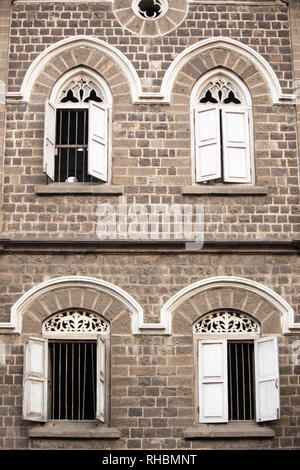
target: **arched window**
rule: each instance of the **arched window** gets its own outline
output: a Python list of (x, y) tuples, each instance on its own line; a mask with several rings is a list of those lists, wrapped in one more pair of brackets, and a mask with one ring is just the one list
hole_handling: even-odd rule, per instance
[(258, 422), (275, 420), (279, 418), (279, 377), (277, 337), (270, 336), (261, 337), (260, 325), (254, 318), (243, 312), (230, 309), (220, 309), (207, 313), (194, 323), (194, 335), (197, 343), (198, 357), (199, 423), (219, 423), (256, 420)]
[(107, 352), (110, 327), (109, 323), (98, 314), (82, 309), (68, 309), (51, 316), (42, 323), (42, 337), (28, 338), (25, 344), (24, 400), (23, 409), (23, 417), (28, 420), (45, 422), (49, 420), (94, 421), (106, 422), (107, 414), (106, 408), (107, 382)]
[(195, 182), (200, 183), (254, 183), (253, 135), (252, 126), (252, 105), (250, 93), (242, 81), (231, 72), (221, 69), (217, 69), (205, 74), (197, 83), (193, 90), (191, 99), (193, 111), (195, 151)]
[(71, 71), (61, 77), (53, 88), (50, 99), (46, 101), (45, 116), (44, 149), (44, 170), (52, 182), (87, 182), (108, 181), (109, 169), (109, 111), (111, 107), (111, 95), (108, 85), (98, 74), (87, 69), (80, 68)]

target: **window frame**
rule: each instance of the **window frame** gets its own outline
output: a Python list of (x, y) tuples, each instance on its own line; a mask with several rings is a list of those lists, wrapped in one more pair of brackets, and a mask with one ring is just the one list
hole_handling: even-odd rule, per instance
[[(190, 111), (191, 133), (191, 153), (192, 161), (191, 165), (192, 171), (192, 184), (200, 187), (229, 187), (236, 188), (241, 187), (254, 186), (256, 181), (255, 168), (254, 130), (254, 123), (252, 97), (247, 87), (241, 79), (234, 73), (224, 68), (218, 67), (207, 72), (197, 81), (192, 90), (190, 98)], [(235, 88), (239, 91), (242, 98), (242, 104), (233, 105), (231, 104), (215, 105), (219, 112), (221, 108), (225, 110), (231, 108), (243, 110), (248, 114), (248, 137), (249, 145), (248, 147), (249, 181), (242, 182), (238, 181), (220, 182), (216, 182), (213, 180), (206, 182), (199, 182), (197, 176), (197, 152), (196, 148), (197, 144), (196, 129), (196, 112), (203, 108), (203, 110), (214, 107), (214, 103), (201, 104), (199, 101), (205, 87), (208, 82), (219, 78), (232, 81)], [(224, 149), (220, 149), (220, 166), (223, 167), (224, 155)], [(219, 140), (223, 139), (221, 134), (225, 134), (225, 128), (220, 126), (219, 132), (220, 136)]]
[[(50, 332), (44, 331), (41, 337), (31, 336), (26, 337), (24, 344), (24, 362), (23, 385), (23, 419), (31, 421), (35, 421), (47, 423), (51, 422), (56, 423), (74, 423), (78, 422), (99, 423), (106, 425), (110, 422), (109, 391), (110, 361), (110, 333), (80, 332)], [(84, 342), (91, 341), (97, 341), (96, 351), (97, 359), (96, 367), (97, 371), (96, 378), (96, 420), (58, 420), (50, 418), (50, 382), (49, 378), (50, 354), (48, 340), (59, 341), (57, 342), (78, 341)], [(38, 416), (31, 413), (28, 407), (28, 380), (35, 379), (42, 381), (40, 374), (28, 375), (29, 368), (30, 352), (30, 342), (34, 341), (43, 346), (43, 361), (42, 365), (44, 373), (43, 406), (42, 416)], [(102, 362), (103, 352), (105, 355), (105, 359), (104, 363)], [(56, 314), (49, 316), (48, 319), (56, 315)], [(98, 378), (101, 383), (99, 388)], [(87, 312), (89, 310), (82, 309)]]
[[(198, 425), (206, 424), (213, 425), (219, 425), (221, 424), (229, 426), (238, 423), (249, 423), (258, 424), (280, 418), (280, 400), (279, 381), (280, 377), (279, 372), (279, 359), (278, 352), (277, 335), (273, 335), (263, 336), (258, 333), (242, 333), (238, 334), (222, 333), (194, 333), (193, 336), (195, 353), (194, 358), (195, 381), (194, 383), (196, 400), (195, 401), (195, 415), (198, 419), (196, 421)], [(254, 376), (255, 410), (255, 420), (240, 420), (240, 421), (224, 419), (214, 420), (202, 420), (200, 406), (201, 402), (200, 389), (200, 377), (199, 346), (200, 342), (222, 342), (227, 346), (228, 341), (241, 342), (248, 342), (250, 341), (254, 343), (254, 367), (255, 371)], [(257, 356), (257, 347), (258, 341), (262, 342), (273, 339), (277, 349), (276, 351), (275, 362), (278, 369), (277, 375), (278, 379), (277, 385), (278, 393), (278, 408), (277, 417), (273, 419), (258, 419), (258, 412), (257, 405), (259, 398), (257, 395), (257, 386), (258, 378), (257, 367), (258, 363)], [(228, 369), (227, 368), (225, 381), (227, 382)], [(227, 400), (228, 398), (228, 390), (227, 392)]]
[[(57, 109), (88, 109), (89, 115), (91, 110), (91, 103), (101, 104), (101, 108), (105, 111), (106, 117), (105, 137), (106, 155), (106, 175), (102, 175), (102, 178), (95, 174), (91, 175), (99, 179), (95, 182), (80, 182), (75, 184), (86, 185), (110, 185), (112, 178), (112, 93), (106, 81), (97, 72), (85, 67), (78, 67), (63, 74), (53, 87), (49, 97), (45, 103), (44, 151), (43, 149), (44, 171), (51, 184), (67, 185), (69, 183), (55, 181), (55, 175), (54, 171), (55, 163), (56, 135), (56, 121)], [(76, 81), (81, 77), (94, 81), (100, 90), (103, 98), (103, 102), (99, 103), (92, 101), (88, 103), (60, 103), (60, 96), (62, 91), (72, 80)], [(50, 176), (47, 173), (47, 167), (51, 166), (47, 157), (47, 149), (49, 124), (47, 118), (48, 108), (52, 106), (55, 110), (54, 137), (53, 162), (53, 166), (51, 167)], [(88, 168), (90, 164), (89, 154), (88, 156)], [(53, 173), (54, 179), (50, 178)], [(89, 137), (90, 135), (90, 126), (89, 128)]]

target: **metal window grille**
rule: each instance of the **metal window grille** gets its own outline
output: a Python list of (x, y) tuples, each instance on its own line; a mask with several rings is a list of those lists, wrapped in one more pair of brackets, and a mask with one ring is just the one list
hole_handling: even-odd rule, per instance
[(50, 366), (50, 395), (51, 399), (50, 410), (50, 415), (51, 419), (64, 420), (92, 420), (96, 419), (96, 358), (97, 346), (96, 342), (67, 341), (69, 342), (49, 342)]
[(57, 109), (56, 118), (56, 145), (55, 168), (55, 182), (65, 182), (68, 178), (72, 177), (76, 178), (78, 182), (91, 182), (96, 181), (93, 177), (88, 174), (88, 109)]
[(255, 404), (254, 393), (255, 389), (254, 368), (254, 344), (249, 342), (228, 342), (228, 388), (229, 394), (228, 398), (229, 408), (229, 420), (251, 420), (255, 418)]

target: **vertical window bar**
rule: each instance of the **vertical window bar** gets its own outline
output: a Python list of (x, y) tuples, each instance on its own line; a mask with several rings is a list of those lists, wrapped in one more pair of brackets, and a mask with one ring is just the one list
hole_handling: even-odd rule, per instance
[(82, 159), (82, 181), (86, 181), (86, 170), (85, 172), (86, 164), (86, 147), (87, 143), (86, 134), (87, 124), (86, 120), (87, 116), (87, 112), (88, 111), (84, 110), (83, 119), (84, 117), (84, 127), (83, 132), (84, 132), (83, 136), (84, 140), (84, 149)]
[(86, 418), (85, 417), (85, 395), (86, 377), (86, 343), (84, 343), (84, 351), (83, 368), (83, 388), (82, 405), (82, 419)]
[(249, 414), (251, 420), (252, 418), (252, 382), (251, 371), (250, 356), (250, 352), (251, 352), (250, 348), (250, 344), (248, 342), (247, 347), (248, 365), (248, 385), (249, 403)]
[(61, 343), (59, 343), (59, 389), (58, 406), (58, 419), (61, 419)]
[(52, 372), (52, 413), (52, 417), (54, 417), (55, 403), (55, 394), (56, 386), (55, 388), (56, 383), (55, 379), (56, 361), (56, 353), (55, 342), (52, 346), (52, 365), (53, 363)]
[(72, 388), (71, 405), (71, 418), (73, 421), (74, 417), (74, 369), (75, 365), (74, 360), (74, 343), (72, 343), (72, 357), (71, 372)]
[(72, 112), (68, 111), (68, 126), (67, 141), (68, 145), (67, 150), (67, 173), (66, 177), (68, 178), (69, 177), (69, 173), (70, 157), (70, 146), (69, 148), (70, 142), (70, 125), (71, 113)]
[(230, 421), (233, 417), (233, 407), (232, 388), (232, 363), (231, 350), (231, 346), (229, 342), (228, 347), (228, 372), (229, 378), (228, 376), (229, 392), (229, 419)]
[(94, 418), (96, 415), (96, 402), (95, 391), (96, 389), (94, 367), (95, 369), (95, 365), (94, 348), (94, 344), (91, 344), (91, 355), (92, 361), (91, 359), (92, 365), (92, 390), (93, 408), (93, 412)]
[(241, 366), (242, 378), (241, 376), (242, 382), (242, 405), (242, 419), (245, 419), (246, 415), (246, 411), (245, 394), (245, 378), (244, 359), (244, 344), (241, 344), (241, 348), (240, 346), (241, 352)]
[(78, 418), (80, 421), (81, 417), (80, 410), (81, 408), (80, 403), (81, 405), (80, 395), (80, 391), (81, 377), (80, 358), (81, 360), (80, 355), (80, 343), (78, 343)]
[(235, 354), (236, 376), (236, 400), (237, 416), (237, 420), (239, 420), (239, 390), (238, 385), (239, 379), (238, 362), (237, 357), (238, 359), (237, 352), (237, 345), (235, 342)]
[[(78, 145), (78, 110), (76, 110), (75, 124), (76, 128), (75, 144)], [(74, 172), (74, 176), (77, 177), (77, 167), (78, 151), (78, 147), (75, 148), (75, 152), (74, 159), (75, 159), (74, 164), (75, 169)]]
[(69, 346), (66, 342), (65, 349), (65, 416), (65, 420), (68, 416), (68, 346)]
[[(58, 177), (59, 183), (61, 180), (61, 153), (62, 151), (60, 147), (58, 150)], [(62, 125), (63, 115), (61, 109), (59, 112), (60, 118), (60, 122), (59, 139), (59, 145), (61, 145), (62, 141)]]

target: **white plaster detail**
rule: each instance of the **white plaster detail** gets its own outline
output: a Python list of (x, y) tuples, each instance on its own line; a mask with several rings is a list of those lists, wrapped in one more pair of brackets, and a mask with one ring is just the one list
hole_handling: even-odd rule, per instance
[(132, 331), (134, 335), (138, 331), (139, 325), (143, 323), (143, 309), (133, 297), (122, 289), (106, 281), (96, 278), (81, 276), (67, 276), (65, 277), (54, 278), (41, 283), (31, 289), (20, 297), (16, 303), (11, 307), (11, 313), (10, 322), (6, 322), (0, 323), (0, 333), (8, 333), (21, 334), (22, 328), (22, 323), (23, 315), (33, 302), (46, 293), (58, 291), (63, 288), (69, 288), (73, 287), (82, 288), (86, 288), (107, 294), (117, 300), (128, 309), (131, 315), (132, 325)]
[(29, 307), (32, 302), (47, 292), (55, 292), (57, 289), (69, 287), (84, 287), (108, 294), (123, 304), (131, 312), (132, 334), (157, 334), (171, 335), (172, 318), (173, 312), (183, 303), (193, 296), (204, 291), (217, 288), (233, 288), (240, 289), (255, 293), (272, 305), (280, 314), (283, 334), (300, 333), (300, 323), (294, 323), (294, 310), (281, 296), (271, 289), (253, 280), (231, 276), (223, 276), (207, 278), (189, 285), (178, 292), (167, 301), (161, 309), (161, 317), (159, 323), (145, 323), (143, 310), (139, 303), (129, 294), (122, 289), (112, 284), (100, 279), (82, 276), (70, 276), (51, 279), (40, 284), (31, 289), (20, 298), (13, 306), (11, 310), (11, 317), (10, 322), (4, 322), (0, 323), (0, 333), (16, 334), (20, 334), (22, 329), (22, 320), (23, 314)]
[(170, 323), (170, 318), (175, 310), (183, 303), (193, 296), (207, 290), (218, 288), (233, 288), (245, 290), (257, 294), (273, 306), (280, 314), (282, 329), (282, 334), (291, 334), (294, 332), (300, 332), (300, 323), (294, 323), (294, 310), (281, 296), (271, 289), (255, 281), (249, 279), (232, 276), (219, 276), (217, 277), (207, 278), (189, 285), (178, 292), (170, 299), (165, 304), (161, 310), (161, 315), (162, 319), (165, 324)]
[(95, 334), (93, 333), (109, 334), (109, 323), (103, 319), (100, 315), (92, 312), (88, 312), (82, 309), (69, 309), (66, 311), (60, 312), (53, 315), (46, 319), (43, 323), (42, 330), (43, 334), (53, 334), (55, 337), (59, 332), (65, 335), (74, 333), (79, 334), (90, 333)]
[(176, 57), (167, 70), (164, 76), (160, 92), (143, 92), (140, 79), (134, 67), (124, 54), (115, 47), (97, 38), (83, 35), (66, 38), (57, 42), (50, 46), (37, 56), (30, 66), (25, 75), (21, 88), (19, 92), (8, 92), (6, 96), (9, 102), (29, 102), (31, 92), (34, 84), (39, 75), (51, 59), (61, 53), (76, 48), (85, 47), (94, 48), (113, 60), (121, 69), (128, 82), (131, 93), (132, 103), (170, 103), (172, 89), (178, 73), (187, 62), (200, 53), (210, 51), (215, 48), (220, 47), (236, 53), (250, 61), (263, 76), (269, 88), (273, 104), (290, 103), (294, 103), (295, 98), (293, 94), (283, 94), (281, 88), (279, 81), (273, 69), (264, 58), (251, 47), (230, 38), (219, 37), (206, 39), (196, 43), (188, 47)]
[(251, 318), (250, 315), (235, 311), (224, 310), (220, 310), (211, 312), (201, 317), (194, 325), (193, 329), (195, 334), (204, 333), (231, 333), (235, 334), (244, 333), (251, 333), (260, 334), (260, 327), (257, 321)]
[(103, 102), (107, 105), (111, 107), (113, 99), (112, 98), (112, 94), (110, 88), (107, 83), (98, 73), (91, 69), (87, 67), (77, 67), (74, 69), (72, 69), (61, 76), (54, 85), (51, 92), (50, 97), (50, 101), (55, 104), (61, 106), (60, 100), (61, 96), (62, 90), (66, 87), (73, 81), (75, 82), (81, 78), (92, 81), (96, 85), (96, 89), (100, 97), (103, 98)]

